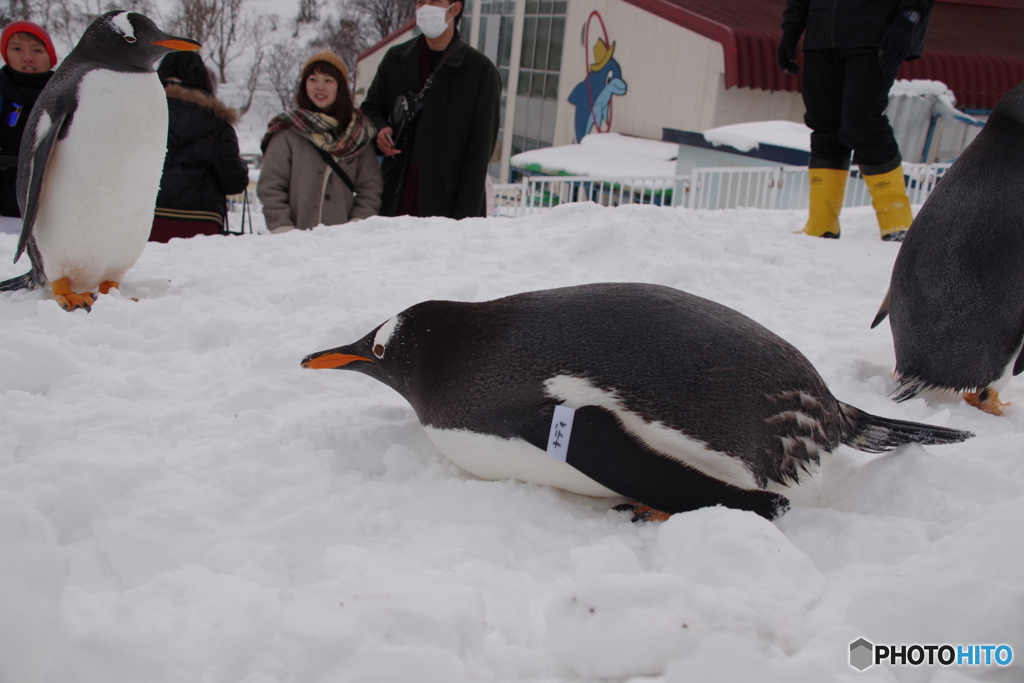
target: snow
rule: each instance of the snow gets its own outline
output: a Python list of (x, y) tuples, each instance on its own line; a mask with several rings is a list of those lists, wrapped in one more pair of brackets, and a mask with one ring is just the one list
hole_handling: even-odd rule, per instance
[(749, 152), (756, 149), (762, 144), (769, 144), (809, 152), (811, 129), (803, 124), (790, 121), (776, 120), (734, 124), (711, 129), (703, 132), (704, 139), (716, 146), (730, 146), (742, 152)]
[(932, 95), (946, 99), (950, 106), (955, 106), (956, 101), (954, 93), (950, 90), (946, 84), (940, 81), (924, 79), (897, 79), (894, 83), (889, 93), (890, 97), (897, 96), (917, 96), (921, 97)]
[(586, 135), (579, 144), (544, 148), (520, 153), (510, 158), (511, 167), (549, 175), (581, 175), (595, 177), (639, 177), (654, 176), (663, 177), (675, 175), (679, 144), (626, 136), (616, 133)]
[[(892, 342), (886, 325), (869, 330), (900, 245), (880, 242), (870, 207), (844, 210), (843, 240), (817, 240), (794, 234), (806, 217), (801, 211), (692, 211), (636, 206), (569, 205), (519, 219), (375, 219), (277, 236), (203, 237), (149, 245), (118, 291), (99, 298), (92, 312), (65, 313), (43, 291), (0, 293), (0, 634), (18, 633), (17, 644), (0, 637), (0, 679), (54, 683), (109, 681), (236, 683), (367, 681), (614, 681), (636, 683), (755, 680), (796, 682), (1021, 680), (1024, 657), (1024, 541), (1019, 531), (1024, 512), (1024, 390), (1016, 377), (1002, 395), (1014, 404), (998, 419), (949, 396), (932, 393), (895, 405)], [(978, 436), (960, 445), (907, 447), (880, 457), (841, 447), (824, 461), (820, 476), (791, 495), (795, 507), (773, 524), (749, 513), (714, 507), (637, 526), (610, 508), (618, 499), (596, 499), (515, 481), (479, 481), (442, 457), (399, 395), (359, 373), (305, 370), (298, 363), (309, 353), (350, 343), (413, 303), (429, 298), (480, 301), (528, 290), (599, 281), (641, 281), (680, 288), (736, 308), (790, 341), (814, 363), (837, 397), (871, 413), (968, 429)], [(860, 674), (847, 664), (849, 643), (863, 636), (874, 643), (1007, 643), (1016, 651), (1011, 668), (875, 666)], [(10, 264), (18, 236), (0, 233), (0, 279), (22, 274), (26, 264)]]
[[(956, 101), (955, 94), (943, 83), (939, 81), (920, 79), (911, 80), (896, 80), (890, 91), (890, 101), (901, 97), (925, 101), (931, 103), (931, 116), (941, 116), (979, 127), (984, 125), (984, 121), (963, 112), (956, 108)], [(887, 112), (891, 120), (893, 113)]]

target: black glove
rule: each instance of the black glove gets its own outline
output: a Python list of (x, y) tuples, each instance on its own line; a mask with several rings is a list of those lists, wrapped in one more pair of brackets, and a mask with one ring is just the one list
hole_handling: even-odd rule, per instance
[(879, 64), (883, 72), (888, 76), (895, 77), (902, 63), (910, 52), (912, 45), (914, 32), (920, 19), (920, 13), (911, 10), (898, 15), (883, 36), (878, 53)]
[(779, 65), (782, 71), (787, 74), (794, 75), (798, 73), (800, 69), (796, 62), (797, 45), (800, 38), (800, 32), (785, 31), (783, 35), (778, 50), (778, 59)]

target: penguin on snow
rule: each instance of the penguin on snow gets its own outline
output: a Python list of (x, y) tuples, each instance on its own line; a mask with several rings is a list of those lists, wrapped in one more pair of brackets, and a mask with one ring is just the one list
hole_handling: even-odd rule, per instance
[(955, 443), (973, 436), (969, 432), (873, 416), (835, 399), (808, 360), (795, 348), (753, 320), (725, 306), (665, 286), (623, 283), (587, 285), (524, 293), (482, 303), (427, 301), (408, 308), (353, 344), (311, 354), (301, 362), (305, 368), (344, 368), (367, 374), (399, 392), (412, 406), (436, 446), (459, 466), (484, 479), (513, 478), (593, 496), (624, 496), (635, 500), (639, 518), (721, 504), (774, 518), (789, 507), (786, 497), (764, 489), (771, 484), (789, 485), (841, 443), (868, 452), (885, 452), (910, 441), (927, 444)]
[(148, 241), (166, 150), (168, 119), (166, 96), (152, 65), (170, 50), (199, 50), (198, 42), (165, 34), (147, 16), (127, 11), (110, 11), (99, 17), (88, 27), (75, 49), (65, 58), (40, 95), (32, 111), (22, 143), (18, 175), (18, 198), (24, 222), (14, 262), (27, 250), (33, 267), (29, 273), (0, 283), (0, 291), (40, 287), (48, 283), (57, 302), (67, 310), (92, 307), (95, 289), (104, 294), (119, 286), (122, 278), (138, 259)]
[(1001, 414), (1003, 406), (998, 393), (1024, 366), (1024, 184), (1024, 81), (1001, 98), (981, 132), (944, 175), (911, 225), (895, 262), (889, 292), (871, 327), (877, 326), (888, 314), (895, 348), (898, 388), (894, 400), (905, 401), (927, 388), (963, 392), (966, 402), (993, 414)]

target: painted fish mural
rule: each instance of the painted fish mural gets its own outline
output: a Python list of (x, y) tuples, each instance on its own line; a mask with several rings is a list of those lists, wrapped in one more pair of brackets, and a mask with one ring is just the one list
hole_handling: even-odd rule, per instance
[(599, 132), (609, 132), (611, 121), (611, 98), (616, 95), (624, 95), (627, 91), (627, 83), (623, 80), (621, 66), (613, 57), (615, 46), (613, 41), (610, 46), (604, 38), (598, 37), (593, 48), (593, 61), (589, 66), (589, 72), (586, 78), (575, 87), (567, 100), (575, 106), (575, 134), (577, 143), (595, 128)]

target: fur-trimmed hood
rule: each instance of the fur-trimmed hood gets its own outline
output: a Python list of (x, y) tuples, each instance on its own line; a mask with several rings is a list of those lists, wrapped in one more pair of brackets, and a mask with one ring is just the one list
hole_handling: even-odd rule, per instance
[(232, 126), (237, 126), (239, 119), (238, 111), (229, 107), (215, 97), (196, 89), (188, 88), (169, 82), (165, 87), (167, 97), (194, 104), (210, 111), (216, 118), (225, 122)]

